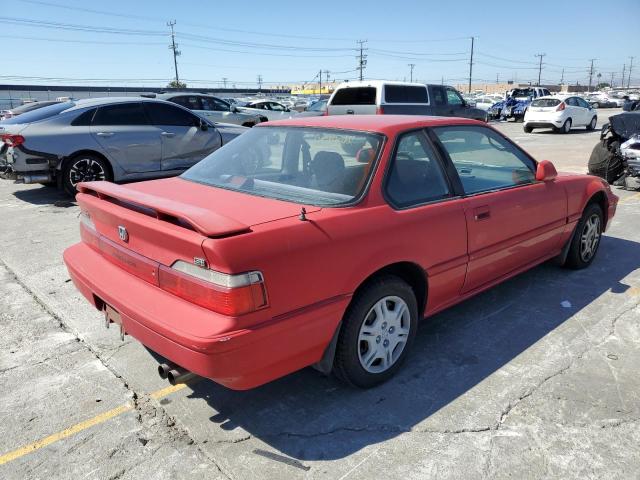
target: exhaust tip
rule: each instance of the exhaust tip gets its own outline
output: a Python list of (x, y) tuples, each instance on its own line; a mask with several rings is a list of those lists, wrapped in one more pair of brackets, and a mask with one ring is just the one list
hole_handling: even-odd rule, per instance
[(172, 368), (168, 365), (163, 363), (163, 364), (158, 365), (158, 372), (159, 376), (163, 379), (167, 379), (168, 378), (168, 374), (171, 369)]
[(173, 369), (167, 373), (167, 378), (170, 384), (174, 386), (179, 384), (186, 383), (197, 376), (194, 373), (186, 371), (183, 372)]

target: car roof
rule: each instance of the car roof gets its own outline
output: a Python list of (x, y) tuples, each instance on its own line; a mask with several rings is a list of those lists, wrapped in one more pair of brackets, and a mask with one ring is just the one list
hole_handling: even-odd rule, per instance
[(350, 81), (339, 84), (336, 90), (340, 88), (355, 87), (379, 87), (385, 85), (417, 86), (423, 87), (427, 84), (422, 83), (412, 82), (395, 81), (381, 80), (364, 80), (362, 81)]
[(256, 127), (265, 128), (277, 126), (310, 127), (355, 130), (388, 134), (393, 134), (399, 131), (422, 128), (433, 126), (458, 125), (487, 125), (482, 122), (469, 119), (453, 117), (420, 116), (412, 115), (331, 115), (327, 116), (305, 117), (294, 117), (287, 119), (258, 124)]
[(68, 110), (106, 105), (115, 103), (150, 102), (157, 102), (170, 103), (160, 99), (141, 97), (98, 97), (94, 98), (89, 98), (72, 101), (76, 105)]

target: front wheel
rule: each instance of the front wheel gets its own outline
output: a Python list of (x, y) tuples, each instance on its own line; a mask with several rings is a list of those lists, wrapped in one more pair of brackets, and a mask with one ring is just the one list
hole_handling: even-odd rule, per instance
[(388, 275), (376, 279), (362, 289), (353, 300), (345, 315), (338, 340), (334, 365), (334, 372), (338, 378), (348, 384), (362, 388), (369, 388), (385, 381), (395, 374), (405, 360), (417, 331), (417, 302), (413, 290), (406, 282), (395, 276)]
[(527, 133), (532, 133), (533, 129), (532, 127), (525, 125), (523, 127), (524, 132)]
[(589, 131), (591, 131), (595, 130), (597, 122), (597, 118), (595, 115), (591, 120), (591, 122), (587, 125), (586, 129)]
[(105, 160), (96, 155), (88, 154), (81, 154), (67, 161), (62, 170), (62, 187), (68, 194), (74, 196), (77, 192), (77, 186), (80, 182), (97, 181), (112, 181), (110, 170)]
[(588, 267), (594, 259), (598, 249), (604, 224), (604, 216), (601, 207), (595, 203), (591, 203), (586, 208), (576, 228), (576, 230), (572, 239), (565, 265), (566, 267), (574, 269), (582, 269)]

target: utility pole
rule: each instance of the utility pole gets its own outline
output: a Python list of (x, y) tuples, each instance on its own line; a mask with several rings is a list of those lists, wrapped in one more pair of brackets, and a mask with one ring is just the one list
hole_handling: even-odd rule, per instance
[(560, 83), (561, 85), (564, 84), (564, 73), (565, 69), (563, 67), (562, 71)]
[(413, 83), (413, 72), (415, 65), (414, 63), (409, 63), (408, 65), (410, 68), (410, 82)]
[(633, 61), (635, 57), (631, 56), (630, 57), (630, 64), (628, 77), (627, 88), (628, 89), (630, 88), (631, 74), (633, 65)]
[(499, 75), (500, 74), (496, 73), (496, 84), (499, 84)]
[(227, 82), (228, 78), (227, 77), (223, 77), (222, 80), (223, 81), (224, 89), (228, 88), (227, 87)]
[(613, 88), (614, 72), (610, 72), (611, 76), (610, 81), (610, 87)]
[(539, 72), (537, 86), (540, 86), (541, 79), (542, 61), (543, 57), (546, 56), (546, 53), (541, 53), (543, 54), (537, 54), (534, 56), (539, 57), (540, 60), (539, 65)]
[[(325, 79), (327, 87), (328, 92), (329, 94), (329, 88), (330, 74), (331, 73), (327, 70), (324, 71), (325, 75)], [(320, 93), (322, 93), (321, 91)]]
[(589, 71), (589, 81), (588, 92), (590, 92), (592, 84), (592, 79), (594, 71), (594, 65), (593, 67), (594, 61), (597, 59), (590, 59), (591, 65)]
[(472, 75), (473, 58), (474, 50), (474, 38), (472, 35), (471, 40), (471, 49), (469, 67), (469, 76), (468, 89), (468, 93), (471, 93)]
[(260, 91), (262, 87), (262, 82), (263, 80), (262, 75), (259, 74), (257, 77), (257, 81), (259, 89)]
[(359, 48), (358, 65), (357, 69), (359, 70), (359, 79), (361, 82), (364, 78), (363, 71), (366, 67), (367, 59), (366, 61), (367, 55), (363, 52), (367, 50), (364, 45), (368, 40), (360, 40), (356, 42), (359, 44)]
[(174, 20), (167, 22), (167, 26), (169, 26), (171, 30), (171, 44), (168, 48), (172, 50), (173, 54), (175, 73), (175, 77), (176, 87), (180, 86), (179, 85), (179, 79), (177, 63), (177, 57), (182, 53), (177, 50), (177, 46), (175, 42), (175, 35), (174, 26), (176, 25), (176, 21)]
[(322, 73), (323, 73), (322, 69), (320, 69), (319, 74), (319, 94), (323, 93), (322, 92)]

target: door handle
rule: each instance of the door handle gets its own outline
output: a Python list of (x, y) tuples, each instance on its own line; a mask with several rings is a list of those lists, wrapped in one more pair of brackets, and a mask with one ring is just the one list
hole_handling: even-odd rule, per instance
[(491, 215), (490, 214), (490, 210), (488, 206), (482, 206), (474, 209), (473, 214), (474, 212), (474, 218), (476, 221), (480, 221), (489, 219)]
[(112, 132), (97, 132), (96, 135), (100, 137), (110, 137), (114, 135), (114, 133)]
[(162, 132), (161, 135), (165, 137), (174, 137), (175, 135), (175, 133), (171, 132)]
[(353, 114), (355, 113), (354, 110), (350, 109), (348, 109), (347, 111), (346, 109), (346, 114)]

